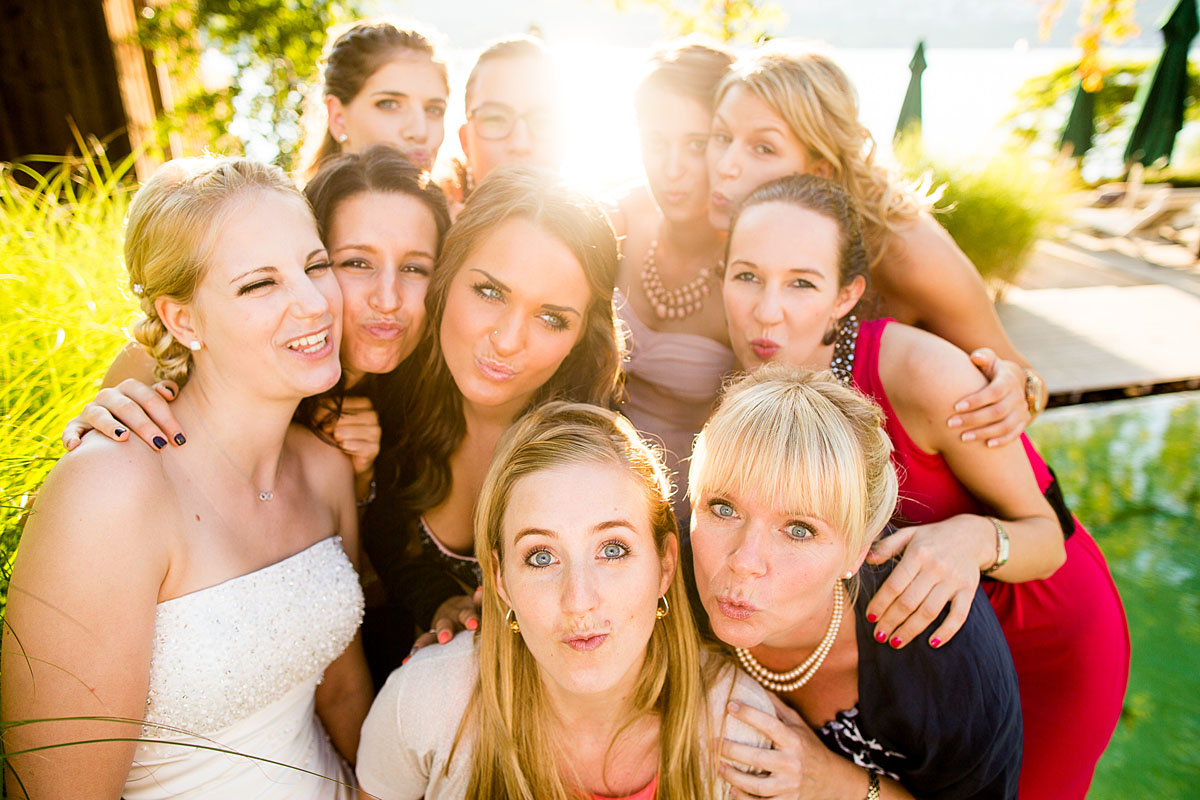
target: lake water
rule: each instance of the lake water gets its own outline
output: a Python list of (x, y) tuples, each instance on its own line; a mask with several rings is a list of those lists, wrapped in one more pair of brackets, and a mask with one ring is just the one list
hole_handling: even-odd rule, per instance
[(1124, 600), (1133, 642), (1131, 679), (1117, 732), (1099, 767), (1089, 798), (1100, 800), (1149, 797), (1159, 800), (1193, 798), (1200, 764), (1200, 393), (1184, 393), (1047, 411), (1030, 429), (1030, 434), (1059, 477), (1069, 505), (1101, 545)]

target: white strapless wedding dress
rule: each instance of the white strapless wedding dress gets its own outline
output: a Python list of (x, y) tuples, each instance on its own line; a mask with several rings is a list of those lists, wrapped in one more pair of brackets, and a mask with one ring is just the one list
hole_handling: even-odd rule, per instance
[(361, 621), (364, 603), (357, 575), (342, 549), (340, 537), (330, 537), (270, 566), (158, 604), (145, 723), (122, 796), (127, 800), (216, 797), (225, 800), (281, 798), (353, 798), (352, 774), (335, 751), (314, 711), (314, 691), (325, 669), (351, 642)]

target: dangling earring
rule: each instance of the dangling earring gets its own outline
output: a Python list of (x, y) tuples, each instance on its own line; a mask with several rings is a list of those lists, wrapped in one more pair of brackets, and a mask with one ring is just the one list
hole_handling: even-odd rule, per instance
[(515, 615), (514, 609), (510, 608), (505, 617), (505, 621), (510, 629), (514, 633), (520, 633), (520, 627)]
[(188, 346), (191, 351), (197, 352), (202, 349), (202, 345), (200, 341), (196, 339), (192, 339), (189, 343)]
[(840, 332), (841, 325), (840, 320), (835, 318), (831, 320), (830, 325), (824, 333), (821, 341), (823, 346), (827, 346), (833, 344), (836, 340)]
[(664, 595), (660, 595), (657, 603), (656, 614), (656, 619), (661, 620), (667, 616), (670, 610), (669, 603)]
[(348, 134), (344, 132), (337, 135), (336, 139), (339, 143), (344, 145), (348, 140)]

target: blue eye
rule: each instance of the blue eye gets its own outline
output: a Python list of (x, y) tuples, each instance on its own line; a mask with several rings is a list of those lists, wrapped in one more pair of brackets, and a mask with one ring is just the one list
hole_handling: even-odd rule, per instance
[(612, 560), (621, 558), (628, 554), (628, 548), (621, 543), (613, 542), (609, 542), (603, 546), (601, 553), (604, 558)]
[(789, 523), (785, 526), (785, 530), (790, 538), (797, 540), (801, 540), (811, 538), (815, 535), (815, 530), (811, 525), (802, 522), (794, 521)]
[(543, 321), (551, 330), (558, 331), (569, 329), (569, 322), (564, 315), (551, 312), (545, 312), (539, 316)]
[(735, 509), (729, 504), (723, 501), (717, 500), (709, 502), (709, 507), (712, 513), (716, 516), (725, 519), (733, 518), (736, 514)]
[(551, 553), (546, 550), (536, 550), (527, 556), (526, 563), (534, 567), (542, 568), (550, 566), (554, 563), (554, 559)]
[(498, 300), (502, 299), (502, 292), (495, 286), (487, 281), (473, 286), (474, 291), (483, 298), (489, 300)]

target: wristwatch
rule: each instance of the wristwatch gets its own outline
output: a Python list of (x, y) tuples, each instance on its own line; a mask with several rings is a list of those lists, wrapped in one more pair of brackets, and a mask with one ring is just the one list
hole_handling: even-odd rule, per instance
[(1045, 385), (1044, 380), (1030, 368), (1024, 368), (1025, 377), (1024, 392), (1026, 402), (1031, 418), (1037, 416), (1042, 409), (1041, 406), (1042, 392)]
[(1010, 538), (997, 518), (990, 516), (986, 516), (993, 526), (996, 534), (996, 550), (997, 554), (996, 559), (991, 566), (982, 570), (982, 575), (989, 575), (1006, 564), (1009, 559), (1010, 551)]

